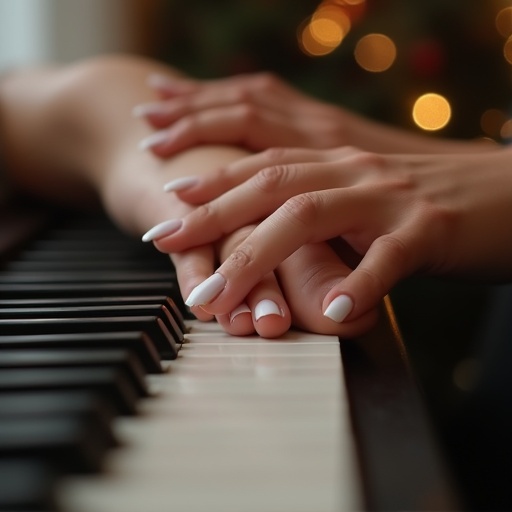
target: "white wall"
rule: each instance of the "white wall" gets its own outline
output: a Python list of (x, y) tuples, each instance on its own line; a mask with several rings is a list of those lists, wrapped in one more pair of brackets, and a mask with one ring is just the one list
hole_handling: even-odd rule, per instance
[(132, 34), (131, 20), (127, 0), (0, 0), (0, 70), (8, 67), (50, 61), (65, 62), (79, 58), (101, 53), (131, 50)]

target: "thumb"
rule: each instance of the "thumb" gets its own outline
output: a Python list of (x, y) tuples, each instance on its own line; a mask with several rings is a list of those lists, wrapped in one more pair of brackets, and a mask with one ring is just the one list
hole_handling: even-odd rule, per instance
[(338, 323), (352, 321), (366, 314), (377, 306), (392, 288), (396, 284), (403, 278), (419, 267), (414, 256), (413, 245), (407, 245), (399, 236), (397, 232), (379, 237), (374, 241), (361, 261), (354, 271), (330, 290), (325, 297), (322, 305), (324, 316)]

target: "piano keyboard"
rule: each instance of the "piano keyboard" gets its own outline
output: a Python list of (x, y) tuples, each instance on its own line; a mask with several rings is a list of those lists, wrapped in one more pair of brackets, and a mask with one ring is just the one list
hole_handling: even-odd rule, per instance
[(168, 259), (147, 246), (119, 234), (105, 220), (60, 220), (27, 242), (15, 257), (5, 262), (0, 273), (0, 510), (83, 512), (160, 512), (165, 510), (223, 512), (296, 512), (351, 511), (363, 508), (363, 494), (337, 338), (293, 332), (273, 342), (255, 337), (239, 338), (225, 335), (215, 323), (201, 323), (187, 319)]

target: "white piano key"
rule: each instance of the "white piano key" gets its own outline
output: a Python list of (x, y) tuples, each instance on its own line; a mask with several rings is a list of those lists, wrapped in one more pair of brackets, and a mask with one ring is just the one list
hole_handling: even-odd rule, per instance
[(240, 338), (224, 335), (215, 324), (194, 323), (188, 336), (190, 344), (183, 348), (179, 359), (169, 364), (170, 368), (166, 374), (149, 377), (160, 389), (159, 395), (142, 401), (140, 417), (119, 420), (116, 431), (126, 446), (113, 452), (108, 459), (106, 474), (98, 477), (69, 478), (63, 483), (61, 494), (65, 510), (72, 512), (162, 512), (168, 510), (183, 512), (337, 512), (359, 510), (362, 505), (360, 486), (337, 338), (321, 337), (292, 333), (284, 341)]

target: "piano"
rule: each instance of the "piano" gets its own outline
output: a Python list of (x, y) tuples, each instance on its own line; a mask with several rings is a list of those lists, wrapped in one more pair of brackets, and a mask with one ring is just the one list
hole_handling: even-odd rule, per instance
[(389, 301), (385, 300), (381, 323), (368, 335), (351, 341), (293, 331), (277, 340), (264, 340), (254, 336), (240, 338), (225, 335), (214, 322), (204, 324), (191, 318), (181, 300), (168, 257), (120, 233), (105, 218), (64, 212), (18, 211), (3, 211), (0, 233), (0, 511), (115, 512), (339, 512), (359, 510), (457, 510), (460, 506), (458, 493), (432, 427)]

